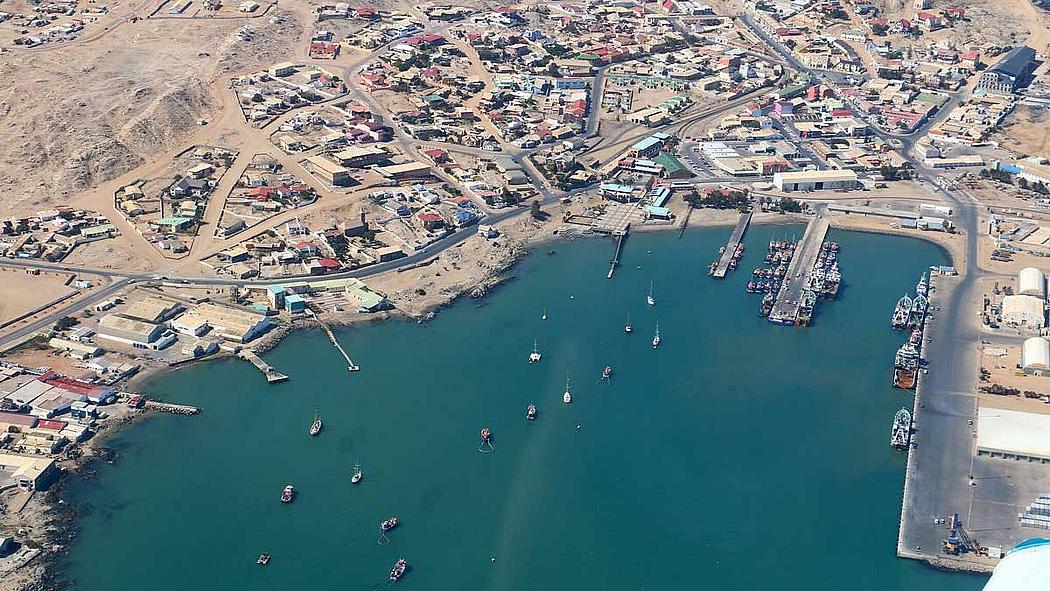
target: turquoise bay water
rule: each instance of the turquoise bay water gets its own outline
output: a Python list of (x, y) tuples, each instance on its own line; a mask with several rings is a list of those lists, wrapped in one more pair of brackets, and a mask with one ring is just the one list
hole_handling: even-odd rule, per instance
[[(73, 483), (65, 496), (84, 512), (81, 534), (62, 570), (82, 590), (374, 589), (387, 586), (387, 572), (401, 555), (413, 568), (398, 585), (408, 589), (696, 589), (978, 590), (983, 578), (939, 573), (894, 556), (905, 458), (887, 445), (892, 414), (910, 399), (890, 386), (891, 358), (900, 338), (887, 327), (892, 306), (926, 266), (946, 261), (939, 249), (915, 240), (837, 232), (846, 285), (837, 301), (822, 304), (810, 329), (773, 326), (756, 315), (759, 300), (741, 288), (770, 238), (802, 233), (799, 225), (751, 228), (741, 271), (720, 282), (707, 278), (706, 268), (729, 229), (632, 236), (616, 278), (604, 279), (612, 244), (600, 240), (555, 245), (556, 255), (535, 254), (515, 269), (516, 278), (482, 301), (463, 300), (425, 325), (397, 321), (339, 333), (361, 370), (351, 376), (320, 332), (295, 333), (265, 358), (293, 380), (271, 387), (244, 361), (217, 361), (156, 379), (150, 386), (152, 393), (205, 408), (198, 417), (155, 416), (113, 438), (121, 459), (88, 482)], [(378, 523), (393, 514), (402, 520), (386, 545), (377, 544)], [(491, 427), (496, 453), (479, 454), (479, 428)], [(316, 408), (327, 424), (317, 439), (305, 434)], [(292, 505), (279, 504), (280, 489), (290, 481), (301, 493)], [(573, 404), (560, 402), (567, 369), (573, 375)], [(354, 461), (363, 463), (366, 480), (355, 487), (348, 482)], [(525, 363), (535, 338), (544, 356), (538, 366)], [(656, 352), (649, 345), (657, 321), (665, 342)], [(644, 305), (650, 280), (656, 285), (657, 307)], [(527, 403), (539, 405), (539, 420), (525, 422)], [(610, 384), (598, 383), (605, 364), (616, 370)], [(253, 563), (263, 550), (274, 556), (265, 569)], [(622, 329), (629, 312), (636, 332), (627, 336)]]

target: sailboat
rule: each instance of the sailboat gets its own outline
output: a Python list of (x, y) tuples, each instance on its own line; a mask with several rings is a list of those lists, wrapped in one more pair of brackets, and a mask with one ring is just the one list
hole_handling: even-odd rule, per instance
[(540, 361), (542, 357), (541, 353), (538, 350), (538, 344), (534, 340), (534, 347), (528, 358), (528, 361), (530, 364), (535, 363)]
[(661, 343), (661, 339), (658, 322), (657, 323), (654, 336), (652, 342), (652, 346), (654, 349), (658, 348)]
[(570, 390), (570, 381), (567, 375), (566, 382), (566, 387), (565, 391), (563, 395), (563, 402), (567, 404), (572, 403), (572, 398)]
[(357, 484), (363, 479), (363, 475), (360, 464), (355, 464), (353, 469), (353, 473), (351, 479), (351, 484)]
[(651, 282), (648, 294), (647, 295), (647, 304), (650, 306), (655, 306), (655, 300), (653, 296), (653, 283)]
[(627, 320), (624, 329), (626, 334), (627, 333), (631, 333), (633, 330), (631, 322), (629, 312), (627, 315)]
[(547, 314), (545, 309), (544, 308), (541, 318), (541, 320), (547, 320)]
[(315, 436), (319, 434), (322, 428), (322, 422), (319, 416), (319, 412), (315, 410), (315, 414), (314, 419), (310, 426), (309, 431), (309, 436)]

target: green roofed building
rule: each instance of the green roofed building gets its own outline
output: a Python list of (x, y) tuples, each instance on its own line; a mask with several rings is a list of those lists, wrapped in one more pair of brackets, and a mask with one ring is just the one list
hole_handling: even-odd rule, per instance
[(663, 168), (661, 175), (663, 178), (676, 179), (685, 179), (690, 178), (692, 174), (687, 167), (680, 162), (675, 156), (666, 151), (662, 151), (652, 160)]

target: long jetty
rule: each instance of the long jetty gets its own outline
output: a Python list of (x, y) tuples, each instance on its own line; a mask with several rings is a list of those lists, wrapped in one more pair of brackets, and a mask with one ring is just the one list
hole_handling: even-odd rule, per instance
[(241, 358), (250, 362), (262, 372), (268, 383), (275, 383), (288, 380), (289, 376), (279, 372), (263, 360), (253, 351), (249, 349), (243, 349), (238, 354)]
[(729, 269), (730, 264), (738, 246), (742, 240), (745, 232), (750, 222), (753, 213), (749, 211), (741, 214), (737, 224), (726, 245), (712, 276), (720, 279), (725, 277)]
[(151, 410), (176, 414), (189, 415), (194, 415), (199, 413), (201, 409), (192, 406), (148, 400), (143, 404), (144, 408)]
[(625, 231), (618, 233), (617, 242), (614, 252), (614, 256), (611, 262), (609, 270), (607, 274), (607, 279), (611, 279), (613, 276), (616, 268), (619, 264), (623, 246), (629, 230), (629, 225), (623, 230)]
[(354, 372), (359, 371), (360, 367), (353, 362), (349, 355), (337, 340), (332, 330), (325, 323), (315, 316), (315, 319), (326, 334), (332, 344), (344, 358), (347, 364), (348, 371)]
[(794, 324), (797, 320), (803, 291), (809, 280), (809, 275), (813, 267), (827, 233), (829, 225), (828, 221), (822, 218), (812, 218), (809, 223), (802, 239), (796, 248), (769, 316), (769, 321), (780, 324)]

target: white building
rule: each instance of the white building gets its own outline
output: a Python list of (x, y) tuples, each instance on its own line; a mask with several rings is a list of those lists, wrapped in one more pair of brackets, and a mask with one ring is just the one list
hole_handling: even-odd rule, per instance
[(1043, 299), (1027, 295), (1012, 295), (1004, 297), (1002, 304), (1002, 320), (1007, 324), (1023, 328), (1036, 329), (1042, 328), (1046, 324), (1045, 319), (1044, 303)]
[(774, 173), (773, 182), (775, 188), (783, 192), (830, 189), (852, 189), (857, 187), (858, 181), (856, 173), (850, 170), (816, 170), (812, 171), (788, 172)]
[(1017, 293), (1027, 295), (1038, 297), (1042, 299), (1046, 299), (1046, 277), (1042, 271), (1033, 267), (1028, 267), (1021, 270), (1018, 275), (1018, 289)]
[(981, 407), (978, 412), (976, 454), (996, 458), (1041, 463), (1050, 463), (1050, 415), (986, 407)]
[(1050, 371), (1050, 341), (1042, 337), (1033, 337), (1024, 341), (1022, 349), (1022, 357), (1021, 366), (1023, 371), (1028, 374), (1045, 375)]

